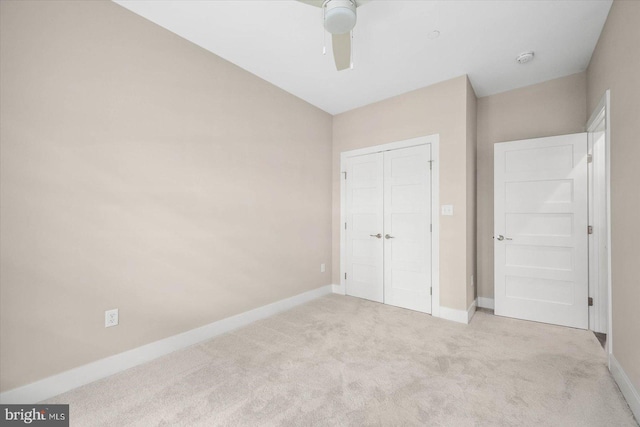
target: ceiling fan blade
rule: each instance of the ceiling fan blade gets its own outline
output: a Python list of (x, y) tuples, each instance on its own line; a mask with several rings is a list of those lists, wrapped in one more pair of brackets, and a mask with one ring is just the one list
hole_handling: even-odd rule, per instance
[(347, 33), (343, 34), (332, 34), (332, 44), (335, 63), (338, 71), (350, 68), (351, 62), (351, 33)]
[(296, 0), (302, 3), (317, 7), (322, 8), (324, 1), (322, 0)]

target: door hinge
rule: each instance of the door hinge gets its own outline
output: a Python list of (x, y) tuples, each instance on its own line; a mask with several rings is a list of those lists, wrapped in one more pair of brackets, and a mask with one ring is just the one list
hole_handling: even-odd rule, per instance
[(430, 287), (430, 296), (432, 296), (432, 287)]
[(588, 234), (593, 234), (593, 226), (589, 225), (587, 228)]
[(588, 297), (588, 306), (593, 306), (593, 299), (592, 297)]
[(432, 224), (430, 224), (430, 232), (432, 232), (433, 231), (432, 226)]
[(430, 170), (432, 170), (433, 160), (430, 160), (429, 163), (430, 166)]
[(345, 231), (347, 228), (347, 224), (345, 221), (344, 227)]
[(347, 273), (345, 271), (344, 277), (346, 281), (347, 279)]
[(345, 171), (341, 173), (344, 174), (344, 178), (346, 181), (347, 177), (347, 172)]
[(592, 163), (593, 161), (593, 156), (592, 154), (588, 154), (587, 157), (587, 161), (588, 163)]

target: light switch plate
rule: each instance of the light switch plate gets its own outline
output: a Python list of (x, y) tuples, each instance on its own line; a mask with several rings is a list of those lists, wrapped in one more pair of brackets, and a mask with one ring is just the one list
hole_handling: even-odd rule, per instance
[(454, 208), (453, 205), (442, 205), (441, 208), (441, 212), (443, 216), (453, 216), (454, 212)]

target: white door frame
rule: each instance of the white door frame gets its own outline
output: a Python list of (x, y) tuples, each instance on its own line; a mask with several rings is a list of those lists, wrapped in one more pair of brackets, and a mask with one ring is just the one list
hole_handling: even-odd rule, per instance
[[(611, 192), (610, 175), (610, 146), (611, 142), (610, 131), (610, 92), (608, 89), (602, 97), (598, 105), (591, 115), (587, 123), (587, 132), (592, 133), (604, 120), (605, 130), (605, 181), (604, 185), (606, 193), (606, 224), (607, 234), (606, 238), (607, 250), (606, 258), (607, 272), (607, 283), (595, 283), (590, 280), (590, 296), (592, 291), (591, 286), (605, 286), (607, 295), (607, 328), (606, 349), (608, 356), (612, 355), (612, 343), (613, 339), (612, 332), (612, 315), (611, 274), (611, 207), (610, 196)], [(593, 162), (599, 161), (595, 157), (595, 152)], [(609, 361), (609, 368), (611, 368), (610, 363), (611, 357), (608, 357)], [(591, 240), (590, 242), (590, 253), (591, 251)], [(590, 199), (589, 204), (593, 203)]]
[(351, 157), (374, 153), (387, 151), (427, 144), (431, 144), (432, 185), (431, 202), (433, 231), (432, 236), (432, 264), (431, 268), (432, 280), (432, 316), (440, 318), (439, 277), (439, 154), (439, 134), (426, 136), (342, 152), (340, 156), (340, 169), (341, 173), (340, 184), (340, 287), (335, 291), (345, 295), (346, 288), (345, 284), (346, 260), (346, 236), (344, 224), (346, 223), (346, 186), (344, 176), (346, 165), (346, 160)]

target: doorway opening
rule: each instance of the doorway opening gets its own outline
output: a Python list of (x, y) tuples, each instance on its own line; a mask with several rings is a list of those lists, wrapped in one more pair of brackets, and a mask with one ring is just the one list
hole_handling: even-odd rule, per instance
[(589, 295), (591, 303), (589, 307), (589, 329), (593, 331), (608, 353), (611, 353), (612, 344), (611, 327), (611, 290), (610, 261), (611, 257), (610, 244), (610, 142), (609, 91), (606, 91), (599, 104), (593, 112), (587, 124), (589, 161), (588, 166), (589, 185), (588, 204), (588, 212), (590, 229), (589, 240)]

